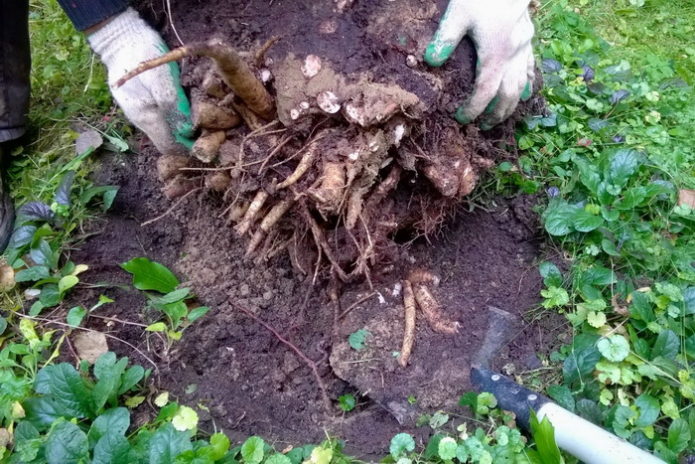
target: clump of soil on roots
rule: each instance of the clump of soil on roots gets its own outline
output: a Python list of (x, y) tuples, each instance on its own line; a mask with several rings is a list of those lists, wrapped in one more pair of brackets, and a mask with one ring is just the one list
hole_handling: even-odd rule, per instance
[[(424, 440), (429, 430), (414, 428), (417, 415), (452, 407), (460, 394), (470, 389), (467, 372), (488, 328), (488, 304), (518, 315), (536, 303), (541, 281), (534, 270), (536, 228), (528, 199), (505, 202), (492, 212), (457, 213), (483, 171), (504, 155), (492, 142), (510, 137), (512, 122), (483, 136), (472, 126), (461, 129), (448, 116), (471, 88), (475, 57), (471, 44), (463, 43), (452, 64), (433, 71), (418, 61), (445, 6), (445, 1), (367, 2), (262, 1), (240, 2), (172, 0), (171, 17), (182, 40), (193, 45), (215, 37), (234, 47), (256, 76), (265, 80), (276, 109), (270, 117), (232, 94), (207, 58), (193, 57), (183, 60), (183, 76), (207, 145), (197, 145), (198, 159), (162, 159), (147, 145), (137, 159), (108, 159), (98, 181), (122, 185), (108, 220), (72, 259), (91, 265), (85, 279), (124, 284), (128, 279), (118, 268), (119, 261), (142, 255), (161, 261), (189, 280), (201, 302), (214, 309), (167, 352), (157, 336), (116, 320), (148, 323), (139, 294), (122, 288), (110, 291), (117, 301), (103, 310), (115, 320), (91, 319), (91, 327), (112, 332), (141, 351), (113, 342), (112, 348), (146, 364), (145, 354), (157, 364), (156, 380), (186, 404), (206, 406), (209, 412), (200, 411), (206, 428), (220, 427), (237, 439), (256, 433), (282, 444), (322, 440), (325, 432), (345, 438), (353, 455), (375, 457), (385, 453), (392, 434), (407, 430)], [(538, 367), (534, 352), (545, 349), (536, 327), (520, 327), (499, 351), (494, 367), (511, 363), (518, 369)], [(412, 287), (416, 303), (408, 318), (413, 342), (408, 359), (403, 359), (404, 316), (403, 285)], [(171, 46), (177, 40), (158, 3), (141, 2), (140, 9), (161, 25)], [(359, 398), (358, 410), (341, 417), (332, 401), (350, 391)], [(348, 346), (347, 337), (360, 328), (369, 331), (363, 351)], [(97, 296), (96, 288), (80, 297), (87, 304)], [(258, 53), (273, 35), (281, 39)], [(145, 406), (142, 417), (155, 413)]]

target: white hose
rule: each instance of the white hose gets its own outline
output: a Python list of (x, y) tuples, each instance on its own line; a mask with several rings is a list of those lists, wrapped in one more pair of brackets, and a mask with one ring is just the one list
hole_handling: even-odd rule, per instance
[(584, 419), (549, 401), (537, 411), (537, 416), (540, 421), (546, 416), (554, 427), (556, 442), (560, 448), (587, 464), (666, 464), (662, 460)]

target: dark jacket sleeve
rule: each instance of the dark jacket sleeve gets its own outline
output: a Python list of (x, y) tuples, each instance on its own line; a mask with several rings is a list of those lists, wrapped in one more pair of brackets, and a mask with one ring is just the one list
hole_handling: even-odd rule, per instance
[(126, 10), (128, 6), (128, 0), (58, 0), (58, 2), (66, 13), (77, 29), (81, 31), (93, 26), (110, 17)]

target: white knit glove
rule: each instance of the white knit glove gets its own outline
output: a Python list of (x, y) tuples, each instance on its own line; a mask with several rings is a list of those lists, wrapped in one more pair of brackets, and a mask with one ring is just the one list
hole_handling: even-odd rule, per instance
[(425, 52), (425, 60), (430, 66), (441, 67), (467, 33), (473, 41), (477, 51), (476, 80), (472, 95), (458, 110), (455, 117), (462, 124), (467, 124), (482, 114), (481, 128), (488, 129), (510, 116), (516, 107), (519, 99), (527, 100), (531, 95), (534, 72), (534, 60), (531, 40), (535, 31), (528, 12), (529, 0), (451, 0), (435, 35)]
[(115, 81), (142, 62), (162, 55), (168, 48), (159, 34), (143, 21), (135, 10), (130, 8), (114, 17), (106, 24), (87, 37), (93, 50), (100, 56), (108, 71), (108, 81), (114, 98), (130, 121), (147, 135), (161, 153), (182, 155), (187, 153), (193, 142), (190, 138), (193, 134), (189, 102), (180, 83), (180, 73), (177, 63), (170, 63), (145, 72), (130, 80), (117, 89), (114, 85)]

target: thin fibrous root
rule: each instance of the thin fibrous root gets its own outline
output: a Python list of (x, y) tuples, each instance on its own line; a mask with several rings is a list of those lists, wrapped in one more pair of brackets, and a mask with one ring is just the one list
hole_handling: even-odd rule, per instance
[(279, 221), (290, 208), (293, 203), (293, 199), (284, 199), (274, 205), (268, 212), (262, 221), (258, 229), (254, 234), (246, 249), (246, 255), (247, 257), (252, 255), (263, 240), (265, 236)]
[(305, 203), (302, 203), (302, 213), (305, 219), (310, 225), (311, 231), (318, 248), (318, 253), (324, 252), (327, 258), (332, 265), (332, 269), (343, 282), (350, 282), (350, 277), (340, 266), (332, 250), (326, 241), (322, 229), (312, 216)]
[(422, 283), (417, 284), (413, 283), (414, 296), (417, 303), (423, 312), (431, 328), (436, 332), (444, 334), (454, 334), (458, 333), (459, 326), (458, 322), (454, 322), (447, 319), (442, 313), (442, 308), (436, 299), (432, 294), (426, 284)]
[(362, 213), (363, 207), (363, 198), (365, 193), (365, 189), (357, 187), (353, 190), (348, 199), (347, 212), (346, 222), (345, 222), (347, 230), (352, 230), (355, 226), (357, 221)]
[(246, 211), (242, 219), (234, 228), (236, 232), (240, 237), (246, 234), (254, 222), (269, 196), (268, 193), (261, 189), (257, 193)]
[(403, 298), (405, 313), (404, 318), (405, 324), (404, 335), (401, 352), (398, 362), (403, 367), (407, 366), (413, 347), (415, 336), (415, 329), (416, 303), (411, 282), (406, 279), (403, 283)]
[(191, 56), (205, 56), (214, 59), (221, 77), (237, 96), (243, 100), (253, 112), (264, 118), (269, 120), (274, 117), (275, 110), (272, 98), (261, 82), (253, 73), (247, 64), (237, 52), (230, 45), (214, 40), (206, 42), (197, 42), (173, 50), (157, 58), (142, 63), (119, 79), (116, 83), (116, 87), (122, 86), (125, 82), (141, 73), (167, 63)]
[(278, 190), (288, 187), (296, 183), (308, 170), (311, 166), (316, 155), (316, 143), (310, 143), (305, 154), (303, 155), (293, 173), (282, 182), (277, 185)]
[(278, 340), (292, 350), (309, 368), (312, 372), (320, 390), (324, 406), (328, 412), (331, 408), (331, 403), (324, 383), (319, 373), (317, 364), (306, 355), (295, 345), (282, 336), (280, 333), (267, 323), (262, 320), (251, 311), (235, 303), (231, 303), (234, 307), (248, 316), (253, 319), (267, 330), (271, 332)]

